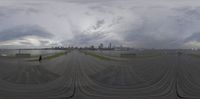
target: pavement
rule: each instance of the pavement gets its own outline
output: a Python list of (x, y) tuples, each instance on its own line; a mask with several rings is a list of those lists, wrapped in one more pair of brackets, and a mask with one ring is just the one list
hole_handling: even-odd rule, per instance
[(101, 60), (91, 56), (87, 55), (78, 51), (79, 50), (74, 50), (67, 54), (51, 60), (42, 61), (41, 63), (37, 62), (32, 62), (21, 59), (8, 59), (0, 58), (0, 98), (3, 99), (8, 98), (31, 99), (35, 98), (39, 99), (43, 98), (48, 99), (69, 99), (67, 98), (76, 99), (200, 99), (200, 79), (199, 77), (200, 73), (199, 60), (200, 59), (185, 55), (181, 56), (171, 55), (166, 55), (161, 57), (136, 60), (118, 61), (111, 61)]

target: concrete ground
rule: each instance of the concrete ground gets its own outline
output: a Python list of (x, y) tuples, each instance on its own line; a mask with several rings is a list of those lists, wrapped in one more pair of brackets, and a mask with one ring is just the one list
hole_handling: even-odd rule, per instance
[(0, 98), (4, 99), (7, 98), (23, 98), (30, 99), (28, 98), (65, 99), (71, 98), (74, 99), (183, 99), (200, 99), (200, 65), (200, 59), (193, 57), (185, 55), (181, 56), (171, 55), (167, 55), (160, 57), (144, 59), (136, 59), (124, 61), (111, 61), (101, 60), (91, 56), (85, 54), (76, 50), (71, 52), (66, 55), (59, 57), (55, 59), (43, 61), (41, 63), (35, 62), (26, 61), (23, 59), (10, 59), (0, 58)]

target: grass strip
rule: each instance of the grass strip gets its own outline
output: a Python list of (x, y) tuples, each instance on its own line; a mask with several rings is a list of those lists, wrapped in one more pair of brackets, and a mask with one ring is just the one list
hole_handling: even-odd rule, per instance
[(200, 55), (196, 54), (189, 54), (193, 57), (200, 58)]
[[(42, 58), (42, 60), (51, 60), (66, 54), (66, 52), (62, 52), (58, 53), (48, 56)], [(38, 58), (36, 59), (27, 60), (31, 62), (38, 61)], [(38, 55), (38, 57), (39, 57), (39, 56)]]

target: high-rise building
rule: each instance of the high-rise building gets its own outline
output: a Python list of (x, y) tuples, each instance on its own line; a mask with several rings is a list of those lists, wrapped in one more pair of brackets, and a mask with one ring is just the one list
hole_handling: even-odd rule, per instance
[(110, 42), (108, 48), (111, 49), (112, 48), (112, 44)]
[(99, 46), (99, 49), (103, 49), (103, 45), (102, 42)]

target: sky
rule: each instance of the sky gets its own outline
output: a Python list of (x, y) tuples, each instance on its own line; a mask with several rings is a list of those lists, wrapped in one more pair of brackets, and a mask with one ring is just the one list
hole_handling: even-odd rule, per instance
[(180, 48), (200, 48), (200, 0), (0, 0), (0, 48), (37, 48), (61, 46), (77, 46), (81, 47), (94, 45), (97, 46), (102, 42), (107, 47), (111, 42), (113, 46), (126, 46), (136, 48), (165, 48), (169, 49)]

